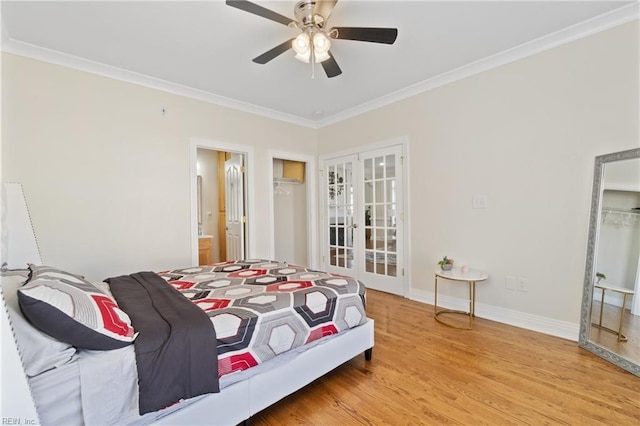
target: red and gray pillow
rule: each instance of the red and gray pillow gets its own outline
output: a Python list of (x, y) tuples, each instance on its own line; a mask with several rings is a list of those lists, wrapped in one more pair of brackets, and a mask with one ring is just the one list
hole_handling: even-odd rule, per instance
[(97, 350), (108, 350), (120, 348), (131, 344), (136, 336), (129, 317), (106, 293), (80, 276), (46, 266), (38, 266), (30, 265), (31, 275), (29, 280), (18, 292), (19, 303), (24, 316), (36, 327), (45, 333), (61, 341), (79, 348)]

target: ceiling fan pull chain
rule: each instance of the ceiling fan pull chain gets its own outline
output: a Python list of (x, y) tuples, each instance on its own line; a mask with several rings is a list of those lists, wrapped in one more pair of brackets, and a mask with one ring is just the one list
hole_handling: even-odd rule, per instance
[(314, 42), (310, 43), (310, 56), (311, 70), (312, 70), (311, 74), (311, 78), (314, 79), (315, 77), (315, 53), (313, 43)]

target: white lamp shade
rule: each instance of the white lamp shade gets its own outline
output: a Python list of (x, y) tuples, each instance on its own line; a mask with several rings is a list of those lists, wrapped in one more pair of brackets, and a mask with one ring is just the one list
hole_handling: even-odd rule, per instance
[(303, 32), (295, 38), (292, 44), (292, 49), (296, 52), (295, 59), (309, 64), (312, 50), (314, 55), (314, 59), (316, 63), (329, 59), (330, 39), (322, 32), (314, 32), (311, 36), (307, 33)]
[(331, 44), (329, 39), (323, 32), (318, 32), (313, 35), (314, 52), (318, 55), (324, 54), (328, 52)]
[(292, 43), (293, 50), (296, 52), (295, 58), (300, 61), (308, 63), (310, 56), (311, 48), (309, 35), (306, 33), (302, 33), (296, 37)]

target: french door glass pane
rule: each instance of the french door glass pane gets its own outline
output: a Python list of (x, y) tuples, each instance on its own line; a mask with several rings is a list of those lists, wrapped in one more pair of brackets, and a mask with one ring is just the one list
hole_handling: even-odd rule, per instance
[(369, 158), (370, 159), (365, 159), (364, 164), (364, 180), (365, 182), (370, 181), (373, 179), (373, 159)]
[(353, 234), (354, 230), (353, 226), (354, 202), (354, 193), (353, 170), (351, 162), (346, 162), (329, 166), (327, 171), (326, 182), (328, 189), (329, 243), (329, 257), (331, 265), (350, 269), (354, 267)]
[(364, 175), (365, 241), (365, 272), (396, 277), (396, 227), (397, 223), (396, 210), (396, 154), (364, 159)]

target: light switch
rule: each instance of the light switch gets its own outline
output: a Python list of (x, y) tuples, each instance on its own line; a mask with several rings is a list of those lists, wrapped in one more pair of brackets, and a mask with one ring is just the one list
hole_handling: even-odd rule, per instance
[(486, 209), (488, 205), (487, 199), (487, 195), (474, 195), (472, 198), (472, 208), (475, 209)]

